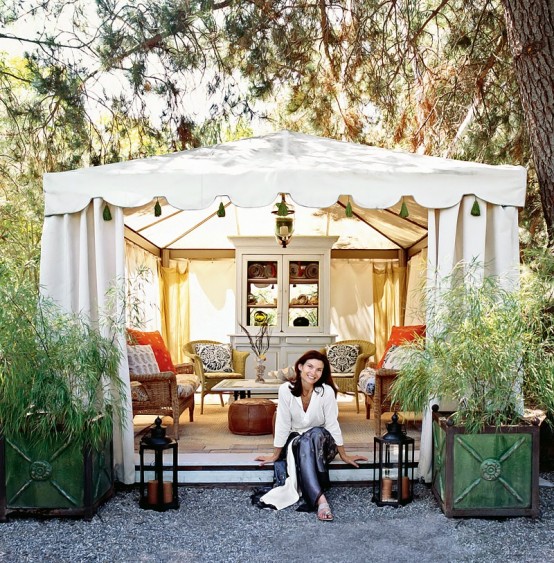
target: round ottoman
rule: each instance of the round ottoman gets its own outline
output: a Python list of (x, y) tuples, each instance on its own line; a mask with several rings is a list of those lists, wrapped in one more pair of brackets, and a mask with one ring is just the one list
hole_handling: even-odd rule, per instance
[(258, 435), (271, 434), (273, 431), (273, 419), (277, 406), (274, 402), (268, 399), (258, 398), (249, 398), (245, 399), (240, 399), (230, 404), (228, 414), (228, 423), (229, 429), (232, 433), (242, 435)]

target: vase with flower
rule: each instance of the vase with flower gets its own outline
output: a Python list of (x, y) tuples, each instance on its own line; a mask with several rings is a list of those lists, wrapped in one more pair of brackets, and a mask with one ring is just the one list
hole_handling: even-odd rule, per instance
[(244, 325), (240, 324), (241, 329), (244, 331), (248, 339), (252, 350), (256, 358), (256, 377), (255, 381), (262, 383), (264, 382), (266, 355), (270, 345), (270, 329), (267, 323), (268, 322), (260, 324), (258, 332), (256, 335), (252, 335)]

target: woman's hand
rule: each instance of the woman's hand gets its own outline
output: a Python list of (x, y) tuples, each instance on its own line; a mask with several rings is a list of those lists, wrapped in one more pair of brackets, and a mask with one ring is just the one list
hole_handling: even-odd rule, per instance
[(340, 457), (343, 462), (351, 465), (359, 469), (359, 465), (355, 461), (368, 461), (367, 457), (356, 454), (349, 456), (346, 452), (343, 446), (338, 446), (337, 448)]
[(261, 461), (260, 466), (262, 466), (266, 464), (267, 463), (272, 463), (278, 460), (281, 452), (281, 448), (275, 448), (273, 454), (269, 455), (265, 455), (257, 456), (254, 461)]

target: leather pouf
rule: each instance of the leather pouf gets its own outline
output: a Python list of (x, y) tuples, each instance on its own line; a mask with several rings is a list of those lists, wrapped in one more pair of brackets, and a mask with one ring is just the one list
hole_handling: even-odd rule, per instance
[(273, 418), (277, 407), (275, 403), (269, 399), (257, 398), (249, 398), (235, 401), (230, 404), (228, 414), (228, 423), (229, 429), (232, 433), (242, 435), (258, 435), (271, 434), (273, 431)]

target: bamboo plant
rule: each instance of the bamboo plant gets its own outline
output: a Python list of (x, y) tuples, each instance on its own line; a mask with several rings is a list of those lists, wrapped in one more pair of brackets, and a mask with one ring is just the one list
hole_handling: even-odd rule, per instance
[(121, 353), (114, 339), (105, 337), (85, 317), (63, 313), (51, 300), (44, 298), (33, 284), (24, 282), (16, 283), (5, 269), (0, 269), (0, 433), (9, 438), (23, 437), (29, 443), (46, 445), (55, 436), (62, 434), (75, 443), (96, 447), (110, 437), (114, 420), (121, 416), (123, 400), (122, 385), (117, 374)]
[[(520, 286), (514, 289), (507, 280), (492, 276), (480, 276), (481, 267), (477, 264), (459, 264), (450, 276), (443, 278), (442, 284), (426, 293), (427, 338), (406, 345), (401, 369), (391, 392), (392, 400), (400, 404), (403, 410), (423, 412), (432, 397), (446, 397), (454, 400), (458, 407), (452, 418), (453, 423), (465, 425), (467, 433), (477, 432), (485, 426), (495, 427), (519, 422), (524, 414), (524, 399), (533, 406), (549, 411), (554, 408), (554, 346), (552, 323), (546, 323), (548, 307), (553, 303), (552, 278), (529, 271), (523, 273)], [(542, 270), (549, 263), (547, 257), (543, 257)]]

